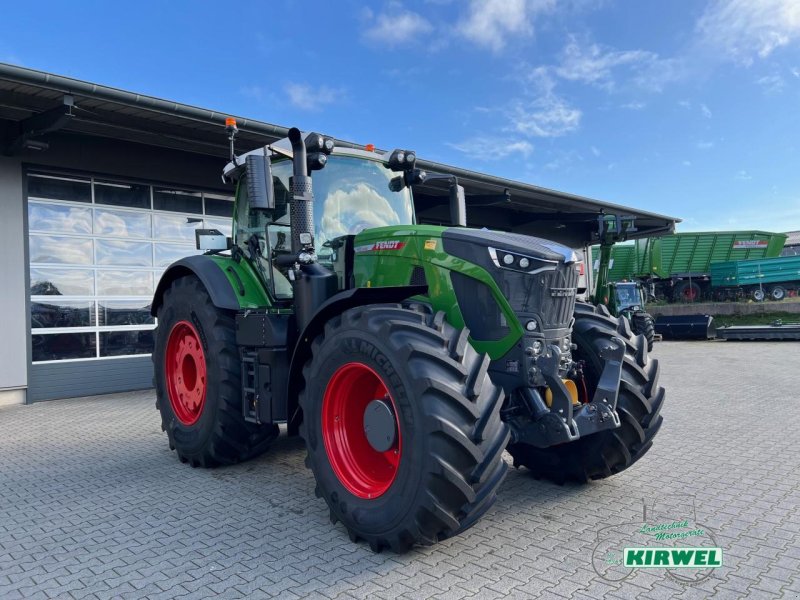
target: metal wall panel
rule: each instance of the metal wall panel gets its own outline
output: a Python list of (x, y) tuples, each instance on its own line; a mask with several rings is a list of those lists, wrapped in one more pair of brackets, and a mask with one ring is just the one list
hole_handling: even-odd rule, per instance
[(151, 388), (153, 372), (151, 357), (138, 357), (85, 361), (65, 361), (31, 365), (30, 378), (28, 390), (28, 402), (120, 392)]
[(0, 281), (3, 285), (0, 289), (0, 330), (2, 334), (2, 342), (0, 346), (0, 389), (24, 388), (27, 384), (28, 345), (27, 288), (27, 273), (25, 211), (23, 197), (22, 169), (19, 159), (0, 157), (0, 257)]

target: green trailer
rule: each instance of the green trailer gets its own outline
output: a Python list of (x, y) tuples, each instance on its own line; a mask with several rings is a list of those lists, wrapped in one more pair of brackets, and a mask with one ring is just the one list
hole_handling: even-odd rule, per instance
[[(641, 239), (630, 245), (614, 246), (612, 254), (614, 262), (610, 270), (610, 280), (615, 281), (636, 279), (648, 286), (651, 294), (658, 298), (676, 302), (691, 302), (711, 296), (711, 265), (721, 262), (771, 258), (779, 256), (787, 238), (785, 234), (754, 230), (738, 231), (681, 233), (665, 236)], [(594, 248), (593, 257), (599, 257), (599, 248)]]
[(800, 287), (800, 255), (774, 258), (723, 262), (711, 265), (711, 285), (715, 299), (727, 299), (741, 297), (749, 297), (756, 301), (762, 301), (768, 298), (777, 301), (782, 300), (788, 295), (795, 295)]

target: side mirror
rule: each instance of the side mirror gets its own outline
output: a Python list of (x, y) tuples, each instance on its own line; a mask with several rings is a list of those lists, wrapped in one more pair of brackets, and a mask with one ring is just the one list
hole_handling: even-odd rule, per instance
[(195, 229), (196, 247), (198, 250), (209, 251), (221, 251), (230, 249), (232, 246), (232, 238), (224, 236), (218, 229)]
[(454, 226), (466, 227), (466, 213), (465, 192), (463, 187), (452, 180), (449, 189), (449, 198), (451, 222)]
[(254, 155), (246, 156), (247, 183), (247, 189), (249, 202), (251, 209), (268, 210), (275, 209), (275, 201), (271, 169), (271, 161), (269, 156), (265, 154), (264, 156)]

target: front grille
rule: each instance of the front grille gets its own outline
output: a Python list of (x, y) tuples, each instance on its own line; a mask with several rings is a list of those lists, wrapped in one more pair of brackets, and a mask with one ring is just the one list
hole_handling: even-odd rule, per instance
[(573, 264), (560, 264), (556, 270), (533, 275), (502, 269), (495, 269), (492, 273), (515, 313), (538, 314), (544, 329), (555, 329), (567, 327), (573, 316), (578, 274)]

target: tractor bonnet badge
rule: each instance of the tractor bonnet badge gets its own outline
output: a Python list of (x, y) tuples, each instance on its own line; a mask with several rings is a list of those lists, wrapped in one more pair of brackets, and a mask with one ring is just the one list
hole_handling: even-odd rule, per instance
[(550, 291), (552, 297), (570, 297), (576, 295), (576, 288), (559, 288), (553, 287)]
[(389, 241), (380, 241), (356, 247), (353, 249), (356, 253), (373, 251), (384, 250), (401, 250), (405, 245), (405, 243), (397, 240), (391, 240)]

